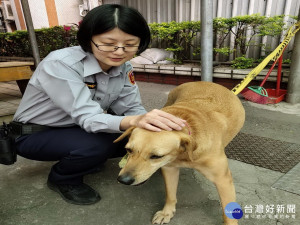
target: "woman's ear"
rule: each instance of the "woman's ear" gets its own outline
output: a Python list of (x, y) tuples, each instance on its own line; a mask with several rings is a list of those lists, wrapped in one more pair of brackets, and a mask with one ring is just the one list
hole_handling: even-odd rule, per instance
[(114, 143), (118, 142), (124, 139), (125, 137), (130, 136), (133, 130), (134, 128), (135, 130), (135, 127), (131, 127), (129, 128), (121, 135), (115, 140), (114, 140), (113, 144)]
[(187, 152), (189, 157), (191, 161), (194, 161), (193, 152), (197, 148), (197, 144), (196, 143), (192, 137), (188, 135), (185, 135), (181, 137), (180, 145), (181, 147), (182, 148)]

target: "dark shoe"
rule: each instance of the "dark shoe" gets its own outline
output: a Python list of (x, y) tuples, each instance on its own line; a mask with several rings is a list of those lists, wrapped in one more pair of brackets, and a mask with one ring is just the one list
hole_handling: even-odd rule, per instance
[(83, 183), (78, 185), (54, 184), (56, 183), (51, 182), (48, 180), (47, 184), (50, 189), (57, 192), (61, 195), (63, 199), (69, 203), (80, 205), (88, 205), (93, 204), (99, 201), (101, 198), (98, 192), (97, 192), (89, 186)]

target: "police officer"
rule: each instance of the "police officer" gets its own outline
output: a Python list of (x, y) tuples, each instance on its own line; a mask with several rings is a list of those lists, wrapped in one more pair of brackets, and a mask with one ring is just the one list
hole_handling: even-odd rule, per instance
[(124, 155), (123, 146), (113, 143), (120, 133), (130, 127), (135, 126), (153, 131), (170, 130), (181, 130), (185, 122), (181, 119), (157, 109), (147, 112), (141, 104), (140, 94), (132, 72), (132, 67), (128, 60), (146, 49), (150, 41), (150, 32), (146, 22), (139, 12), (134, 9), (115, 4), (111, 5), (107, 4), (95, 8), (88, 13), (80, 25), (77, 36), (80, 46), (70, 47), (52, 52), (40, 63), (30, 80), (18, 109), (14, 117), (14, 121), (22, 126), (31, 129), (25, 129), (16, 140), (17, 154), (29, 159), (44, 161), (58, 161), (51, 169), (47, 183), (49, 188), (59, 193), (67, 202), (82, 205), (95, 203), (100, 200), (100, 195), (93, 189), (83, 182), (83, 176), (93, 172), (110, 157)]

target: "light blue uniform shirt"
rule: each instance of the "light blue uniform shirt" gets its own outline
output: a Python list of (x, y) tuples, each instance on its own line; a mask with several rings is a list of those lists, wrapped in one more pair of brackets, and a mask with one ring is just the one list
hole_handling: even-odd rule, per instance
[[(141, 104), (140, 93), (137, 85), (134, 81), (132, 71), (132, 65), (128, 62), (118, 67), (112, 67), (107, 74), (103, 71), (93, 54), (85, 52), (78, 46), (55, 51), (49, 54), (39, 65), (30, 80), (20, 104), (14, 116), (14, 120), (24, 123), (31, 123), (56, 127), (63, 127), (67, 126), (78, 125), (88, 132), (106, 132), (113, 133), (120, 132), (119, 126), (122, 119), (128, 115), (138, 115), (146, 113), (145, 109)], [(109, 108), (118, 115), (105, 114)], [(92, 86), (95, 86), (93, 90)]]

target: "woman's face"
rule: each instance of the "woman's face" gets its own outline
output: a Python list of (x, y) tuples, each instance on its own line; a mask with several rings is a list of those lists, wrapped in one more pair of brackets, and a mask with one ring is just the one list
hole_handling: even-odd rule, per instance
[(108, 45), (122, 47), (131, 46), (129, 47), (135, 46), (139, 46), (140, 38), (126, 33), (118, 28), (114, 28), (114, 29), (104, 33), (97, 35), (93, 35), (91, 44), (92, 48), (92, 52), (98, 61), (103, 71), (107, 72), (111, 67), (115, 66), (119, 66), (129, 60), (133, 58), (137, 51), (131, 52), (125, 52), (123, 48), (119, 48), (115, 51), (111, 52), (107, 52), (99, 50), (98, 48), (102, 48), (101, 46), (97, 48), (96, 45)]

